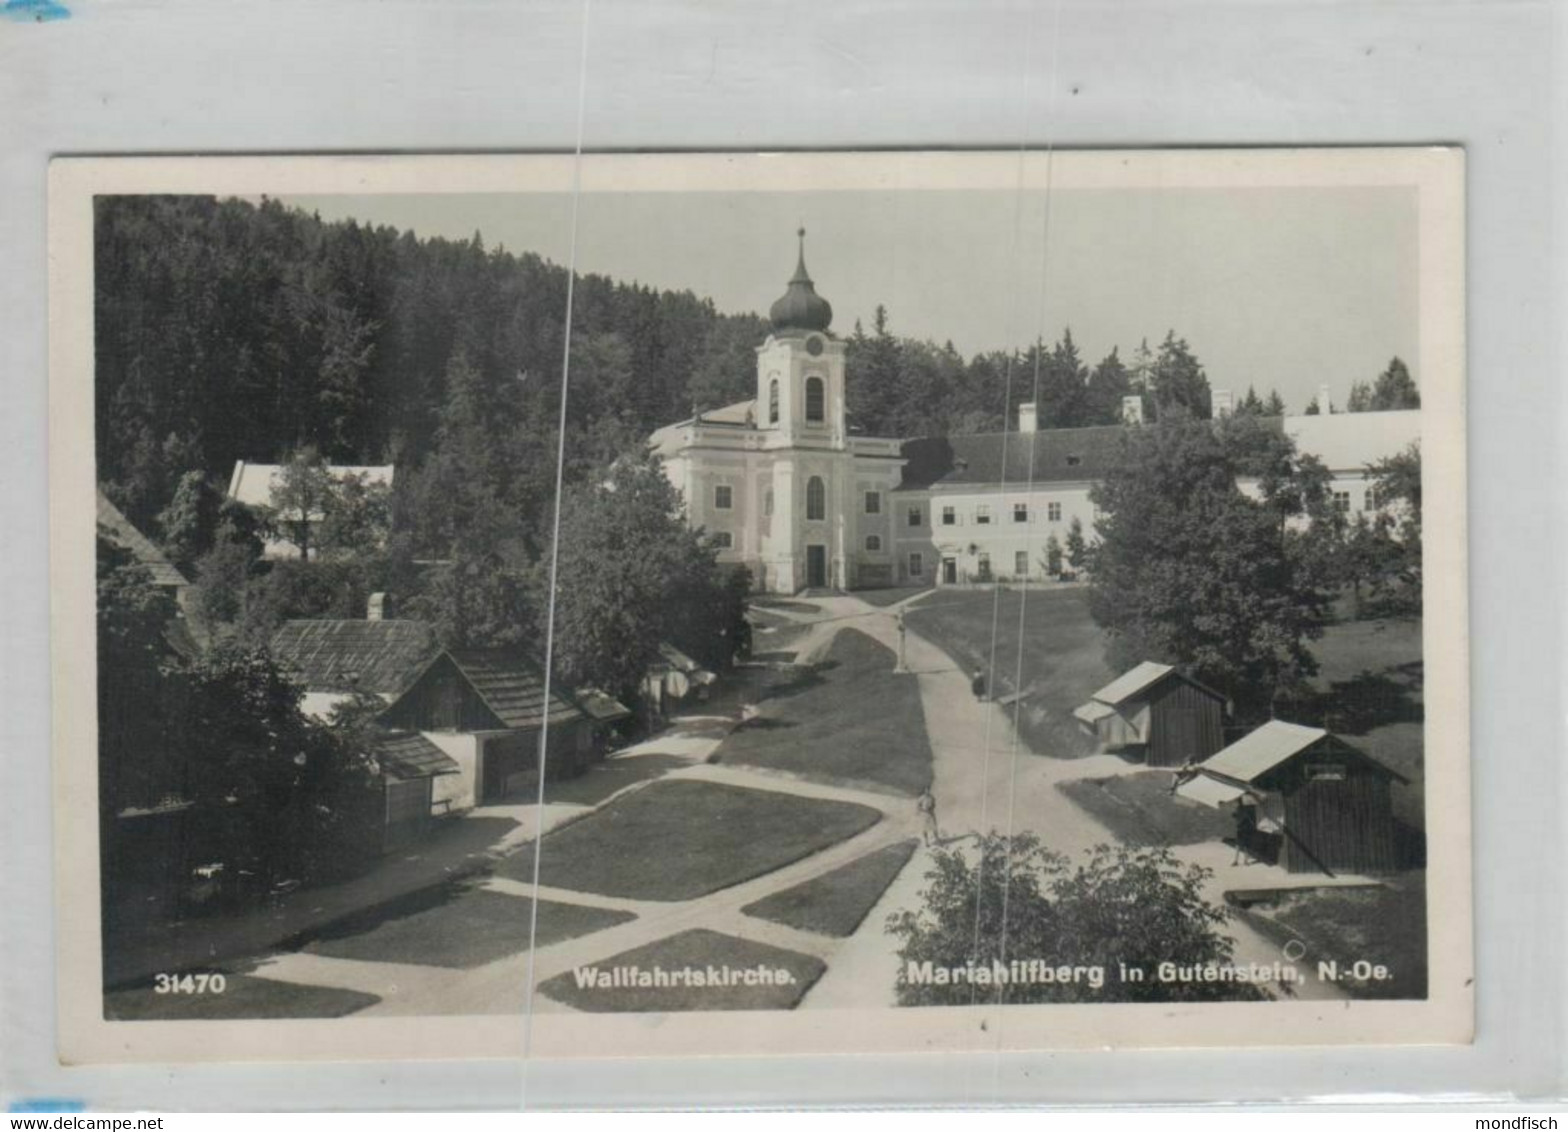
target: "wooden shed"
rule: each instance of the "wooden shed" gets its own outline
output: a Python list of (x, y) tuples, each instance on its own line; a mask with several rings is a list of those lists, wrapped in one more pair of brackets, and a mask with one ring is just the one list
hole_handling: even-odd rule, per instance
[(1174, 666), (1144, 661), (1095, 693), (1091, 699), (1074, 711), (1074, 716), (1104, 751), (1141, 755), (1150, 767), (1175, 767), (1207, 759), (1224, 745), (1224, 720), (1227, 705), (1225, 696), (1178, 671)]
[(419, 838), (428, 828), (432, 815), (433, 782), (437, 777), (460, 774), (461, 766), (419, 733), (389, 732), (378, 738), (375, 754), (382, 773), (384, 821), (383, 850), (390, 850), (401, 847)]
[(559, 687), (551, 687), (548, 714), (544, 709), (544, 682), (542, 668), (519, 649), (450, 649), (441, 653), (385, 711), (380, 719), (390, 726), (428, 732), (470, 732), (481, 736), (476, 787), (478, 804), (496, 802), (538, 786), (539, 730), (548, 725), (546, 753), (549, 777), (569, 777), (579, 772), (597, 752), (595, 722)]
[(1178, 787), (1179, 795), (1226, 810), (1247, 792), (1258, 800), (1259, 827), (1276, 830), (1281, 839), (1280, 862), (1290, 872), (1390, 872), (1397, 866), (1391, 799), (1392, 781), (1404, 778), (1323, 729), (1272, 720), (1202, 763), (1199, 775)]

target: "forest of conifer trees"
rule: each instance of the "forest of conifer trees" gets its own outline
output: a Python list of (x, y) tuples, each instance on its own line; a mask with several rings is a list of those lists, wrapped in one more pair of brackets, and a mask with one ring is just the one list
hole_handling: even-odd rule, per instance
[[(96, 223), (95, 322), (98, 476), (108, 492), (135, 522), (155, 534), (183, 476), (198, 470), (220, 491), (237, 459), (276, 463), (306, 446), (337, 463), (398, 465), (397, 524), (433, 555), (454, 532), (416, 504), (474, 476), (513, 515), (546, 515), (553, 486), (567, 272), (531, 253), (486, 248), (479, 234), (464, 243), (314, 216), (273, 201), (181, 197), (100, 197)], [(1177, 334), (1089, 364), (1067, 330), (1059, 341), (961, 356), (952, 346), (893, 334), (887, 312), (879, 307), (872, 327), (848, 332), (852, 426), (867, 434), (906, 437), (1001, 429), (1018, 401), (1037, 399), (1048, 428), (1117, 421), (1123, 395), (1141, 393), (1149, 416), (1171, 404), (1208, 417), (1210, 392), (1200, 361)], [(572, 376), (567, 417), (568, 481), (635, 445), (660, 425), (748, 397), (754, 387), (754, 349), (768, 333), (765, 320), (752, 313), (722, 313), (708, 299), (585, 275), (576, 282), (572, 316)]]

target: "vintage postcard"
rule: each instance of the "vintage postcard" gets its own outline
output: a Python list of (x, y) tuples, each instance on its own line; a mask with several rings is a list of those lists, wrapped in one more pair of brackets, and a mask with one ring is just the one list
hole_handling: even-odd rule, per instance
[(60, 1035), (64, 1061), (639, 1056), (1470, 1041), (1472, 1023), (1465, 523), (1463, 154), (1449, 148), (1344, 150), (61, 159), (51, 169), (52, 516)]

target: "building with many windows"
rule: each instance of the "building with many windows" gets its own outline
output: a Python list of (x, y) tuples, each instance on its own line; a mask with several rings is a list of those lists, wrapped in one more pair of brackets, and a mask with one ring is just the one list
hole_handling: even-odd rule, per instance
[(845, 343), (830, 333), (831, 305), (817, 294), (804, 264), (802, 229), (800, 260), (785, 294), (770, 308), (771, 333), (758, 348), (755, 398), (661, 428), (652, 435), (651, 447), (663, 457), (665, 470), (685, 498), (690, 522), (707, 530), (723, 560), (750, 568), (757, 590), (790, 593), (809, 587), (861, 588), (892, 584), (896, 576), (889, 495), (899, 482), (904, 461), (901, 440), (852, 436), (845, 420)]
[[(808, 587), (856, 588), (1045, 579), (1052, 537), (1064, 550), (1074, 523), (1092, 540), (1096, 516), (1089, 490), (1115, 457), (1118, 437), (1141, 422), (1141, 401), (1128, 398), (1127, 424), (1069, 429), (1042, 428), (1035, 404), (1020, 404), (1014, 430), (911, 440), (856, 436), (845, 417), (845, 344), (830, 333), (831, 305), (818, 295), (801, 258), (785, 294), (771, 307), (772, 332), (757, 350), (756, 397), (658, 429), (649, 442), (686, 501), (689, 521), (710, 533), (723, 561), (748, 567), (759, 592), (793, 593)], [(1374, 509), (1366, 467), (1419, 441), (1420, 411), (1270, 417), (1267, 423), (1293, 437), (1300, 451), (1318, 456), (1332, 473), (1335, 502), (1349, 514)], [(1226, 391), (1214, 391), (1214, 405), (1222, 414), (1231, 402)]]

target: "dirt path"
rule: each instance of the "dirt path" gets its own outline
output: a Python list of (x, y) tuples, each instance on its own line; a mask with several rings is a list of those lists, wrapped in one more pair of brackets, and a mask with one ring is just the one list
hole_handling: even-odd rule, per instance
[[(827, 962), (827, 972), (801, 1003), (803, 1010), (891, 1007), (897, 962), (893, 940), (883, 929), (889, 913), (916, 906), (930, 854), (918, 850), (853, 935), (840, 941), (746, 916), (740, 908), (919, 832), (919, 819), (907, 798), (803, 781), (782, 774), (704, 762), (723, 742), (734, 719), (695, 715), (616, 757), (674, 753), (689, 764), (664, 776), (721, 782), (804, 797), (856, 802), (879, 810), (883, 819), (863, 833), (765, 875), (691, 901), (665, 902), (620, 899), (541, 887), (541, 899), (631, 911), (637, 919), (536, 950), (534, 983), (697, 926), (814, 956)], [(1127, 764), (1111, 755), (1064, 761), (1035, 755), (1019, 745), (1009, 707), (974, 700), (967, 675), (936, 645), (910, 630), (903, 641), (907, 666), (916, 676), (931, 749), (939, 826), (949, 844), (962, 844), (984, 829), (1034, 832), (1049, 848), (1076, 858), (1097, 845), (1115, 842), (1112, 833), (1055, 787), (1063, 781), (1127, 772)], [(528, 968), (525, 951), (479, 967), (462, 970), (335, 958), (305, 953), (275, 956), (257, 973), (294, 982), (339, 987), (379, 995), (383, 1000), (365, 1014), (495, 1014), (521, 1011)], [(845, 627), (862, 631), (898, 654), (897, 607), (875, 608), (851, 596), (813, 597), (820, 612), (790, 617), (811, 627), (795, 644), (798, 664), (820, 658)], [(1207, 895), (1216, 902), (1240, 878), (1250, 887), (1264, 884), (1273, 870), (1224, 868), (1224, 845), (1177, 849), (1178, 855), (1217, 869)], [(1242, 922), (1231, 922), (1238, 962), (1273, 963), (1280, 950)], [(530, 885), (491, 877), (487, 890), (517, 897), (522, 928)], [(1301, 985), (1310, 997), (1340, 997), (1335, 987), (1313, 981)], [(546, 1014), (570, 1009), (535, 993), (534, 1009)]]
[[(992, 702), (976, 702), (967, 676), (943, 650), (913, 631), (905, 631), (906, 666), (917, 675), (933, 759), (938, 822), (945, 839), (956, 840), (987, 830), (1035, 833), (1047, 847), (1077, 860), (1097, 845), (1117, 843), (1114, 834), (1056, 788), (1071, 779), (1127, 773), (1127, 763), (1109, 754), (1069, 760), (1037, 756), (1021, 744), (1013, 725), (1012, 709)], [(888, 913), (916, 905), (929, 856), (921, 851), (914, 856), (802, 1005), (809, 1008), (890, 1005), (896, 964), (895, 941), (882, 930)], [(1262, 866), (1230, 868), (1230, 848), (1217, 844), (1176, 848), (1177, 856), (1215, 870), (1205, 892), (1212, 903), (1222, 904), (1225, 890), (1243, 881), (1250, 888), (1284, 881), (1283, 871)], [(836, 626), (856, 628), (898, 652), (895, 608), (877, 610), (850, 596), (815, 599)], [(1269, 965), (1282, 958), (1279, 947), (1243, 922), (1233, 919), (1225, 930), (1236, 942), (1234, 960)], [(1301, 998), (1337, 1000), (1346, 997), (1336, 985), (1307, 980), (1296, 988)]]

